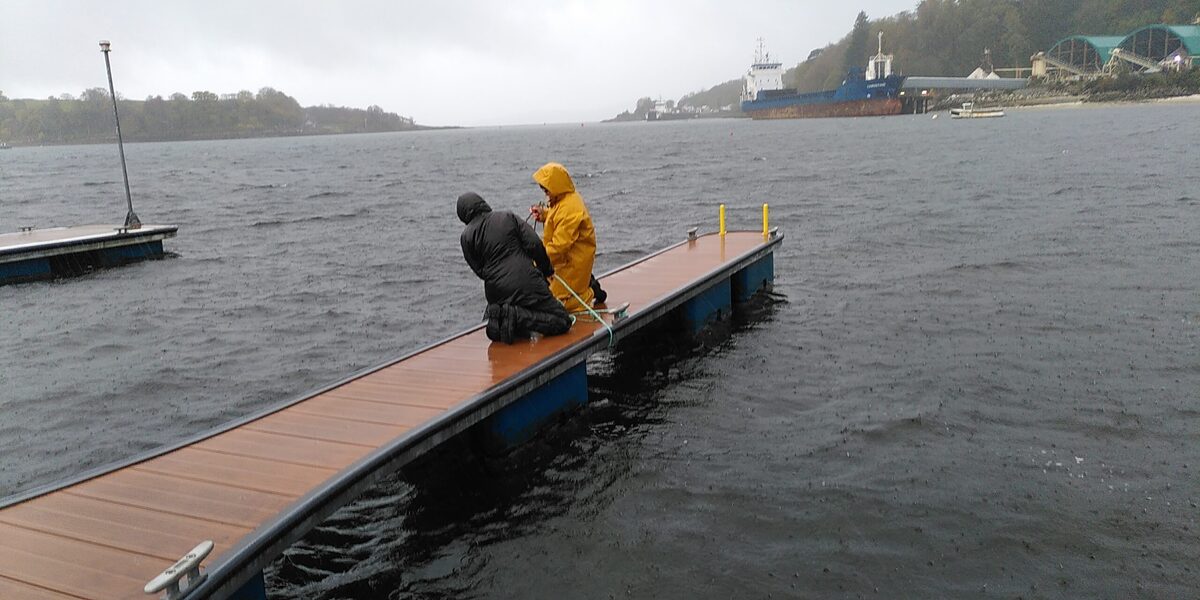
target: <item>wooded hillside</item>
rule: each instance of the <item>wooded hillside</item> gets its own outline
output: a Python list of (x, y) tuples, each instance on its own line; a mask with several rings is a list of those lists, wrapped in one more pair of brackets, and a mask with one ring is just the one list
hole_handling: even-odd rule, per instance
[[(328, 106), (301, 107), (295, 99), (280, 91), (265, 86), (256, 93), (245, 91), (220, 96), (208, 91), (196, 91), (190, 97), (178, 92), (167, 98), (153, 96), (141, 101), (118, 98), (123, 138), (130, 141), (183, 140), (306, 134), (397, 131), (418, 128), (412, 120), (373, 106), (363, 109)], [(112, 103), (108, 91), (102, 88), (90, 88), (76, 97), (67, 94), (43, 100), (9, 99), (0, 92), (0, 142), (13, 144), (80, 143), (115, 140)]]
[[(895, 55), (895, 67), (904, 75), (945, 76), (965, 76), (980, 65), (985, 48), (991, 50), (994, 67), (1029, 67), (1031, 55), (1070, 35), (1125, 35), (1142, 26), (1159, 23), (1190, 24), (1200, 18), (1200, 0), (923, 0), (913, 10), (872, 21), (862, 12), (841, 40), (822, 49), (814, 49), (807, 60), (785, 72), (785, 84), (805, 92), (836, 88), (841, 83), (849, 65), (865, 66), (870, 55), (875, 54), (878, 31), (884, 32), (884, 52)], [(741, 78), (681, 98), (679, 104), (722, 106), (740, 101)]]
[[(848, 64), (865, 66), (869, 55), (874, 54), (877, 32), (884, 32), (884, 52), (895, 55), (895, 66), (904, 75), (965, 76), (979, 66), (985, 49), (990, 49), (995, 67), (1029, 67), (1031, 55), (1046, 50), (1055, 42), (1070, 35), (1125, 35), (1142, 26), (1156, 23), (1189, 24), (1200, 16), (1200, 0), (922, 0), (914, 10), (875, 20), (864, 20), (840, 41), (825, 48), (819, 56), (788, 71), (784, 81), (803, 91), (813, 91), (835, 87), (843, 80)], [(851, 53), (851, 45), (863, 38), (867, 43)]]

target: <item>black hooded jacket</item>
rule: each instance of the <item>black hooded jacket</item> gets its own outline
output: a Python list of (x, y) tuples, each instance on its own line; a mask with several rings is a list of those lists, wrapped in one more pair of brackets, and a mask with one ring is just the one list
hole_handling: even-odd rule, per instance
[(457, 199), (457, 215), (466, 226), (460, 237), (464, 258), (474, 273), (484, 281), (486, 299), (489, 304), (512, 304), (531, 308), (542, 307), (547, 300), (559, 305), (550, 293), (546, 280), (554, 271), (543, 245), (531, 226), (509, 211), (492, 211), (490, 207), (477, 193), (465, 193)]

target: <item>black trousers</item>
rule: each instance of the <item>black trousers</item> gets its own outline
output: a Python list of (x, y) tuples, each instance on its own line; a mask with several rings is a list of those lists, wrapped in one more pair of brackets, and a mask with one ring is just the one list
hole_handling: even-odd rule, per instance
[(491, 340), (511, 344), (516, 340), (530, 337), (531, 332), (546, 335), (558, 335), (568, 332), (571, 326), (571, 318), (562, 305), (551, 297), (533, 306), (523, 306), (512, 304), (489, 304), (485, 312), (487, 320), (486, 335)]

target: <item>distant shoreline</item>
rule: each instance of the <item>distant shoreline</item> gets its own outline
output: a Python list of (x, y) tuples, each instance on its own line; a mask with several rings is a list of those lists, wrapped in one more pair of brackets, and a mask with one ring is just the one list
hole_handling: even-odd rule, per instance
[(1068, 94), (1039, 94), (1023, 96), (1019, 91), (1011, 94), (999, 95), (981, 94), (973, 95), (967, 94), (950, 96), (940, 102), (928, 112), (939, 112), (958, 107), (963, 102), (973, 102), (980, 108), (1025, 109), (1044, 109), (1092, 106), (1111, 106), (1149, 104), (1200, 104), (1200, 94), (1150, 98), (1131, 96), (1123, 98), (1094, 99), (1086, 95)]
[(996, 106), (1008, 109), (1062, 109), (1071, 108), (1121, 106), (1167, 104), (1200, 104), (1200, 94), (1195, 95), (1163, 98), (1116, 100), (1090, 101), (1082, 97), (1066, 97), (1050, 102), (1020, 102), (1009, 104), (1001, 104)]
[[(416, 126), (408, 129), (362, 132), (316, 132), (312, 131), (284, 133), (265, 133), (241, 135), (231, 134), (190, 137), (169, 137), (157, 139), (125, 139), (123, 143), (132, 144), (172, 142), (190, 142), (232, 140), (284, 138), (297, 137), (312, 137), (342, 135), (362, 135), (392, 133), (403, 133), (440, 130), (462, 129), (462, 126)], [(47, 147), (110, 144), (117, 143), (115, 136), (103, 139), (95, 138), (91, 139), (54, 142), (33, 142), (7, 141), (8, 148), (29, 147)]]
[[(1154, 98), (1137, 98), (1093, 100), (1086, 95), (1054, 94), (1022, 96), (1019, 92), (1002, 96), (961, 94), (949, 96), (932, 107), (927, 114), (942, 112), (958, 107), (964, 102), (974, 102), (980, 107), (1010, 109), (1061, 109), (1091, 106), (1112, 106), (1152, 104), (1200, 104), (1200, 94), (1195, 94)], [(340, 135), (360, 135), (466, 129), (472, 127), (458, 126), (426, 126), (418, 125), (411, 128), (383, 131), (357, 132), (317, 132), (313, 131), (269, 133), (239, 135), (235, 133), (206, 136), (186, 137), (174, 137), (155, 139), (125, 139), (129, 144), (287, 138), (294, 137), (314, 137)], [(117, 141), (115, 137), (56, 142), (29, 142), (0, 140), (3, 149), (111, 144)], [(730, 111), (722, 113), (701, 115), (694, 120), (720, 118), (746, 118), (740, 113)], [(603, 119), (597, 123), (650, 122), (643, 119), (628, 118)], [(511, 127), (506, 125), (490, 127)]]

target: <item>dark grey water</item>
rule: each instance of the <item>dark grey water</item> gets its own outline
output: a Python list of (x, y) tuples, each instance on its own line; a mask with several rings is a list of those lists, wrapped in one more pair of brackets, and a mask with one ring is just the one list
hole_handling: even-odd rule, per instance
[[(181, 235), (166, 243), (173, 257), (67, 280), (0, 288), (0, 497), (184, 437), (451, 334), (477, 321), (482, 293), (459, 256), (453, 198), (474, 189), (498, 207), (519, 208), (539, 198), (528, 174), (549, 159), (570, 167), (598, 225), (602, 271), (679, 240), (690, 225), (715, 228), (716, 204), (727, 203), (733, 227), (756, 228), (762, 201), (787, 237), (776, 258), (777, 294), (713, 343), (627, 350), (591, 361), (593, 406), (508, 458), (484, 460), (453, 444), (424, 465), (377, 487), (294, 547), (267, 575), (278, 598), (772, 597), (1194, 597), (1200, 584), (1200, 443), (1200, 204), (1193, 144), (1200, 134), (1200, 105), (1139, 106), (1014, 111), (1005, 119), (976, 123), (914, 117), (780, 122), (714, 121), (489, 129), (364, 136), (130, 145), (127, 149), (137, 211), (144, 221), (179, 223)], [(0, 154), (0, 229), (121, 220), (124, 208), (115, 147), (19, 148)]]

